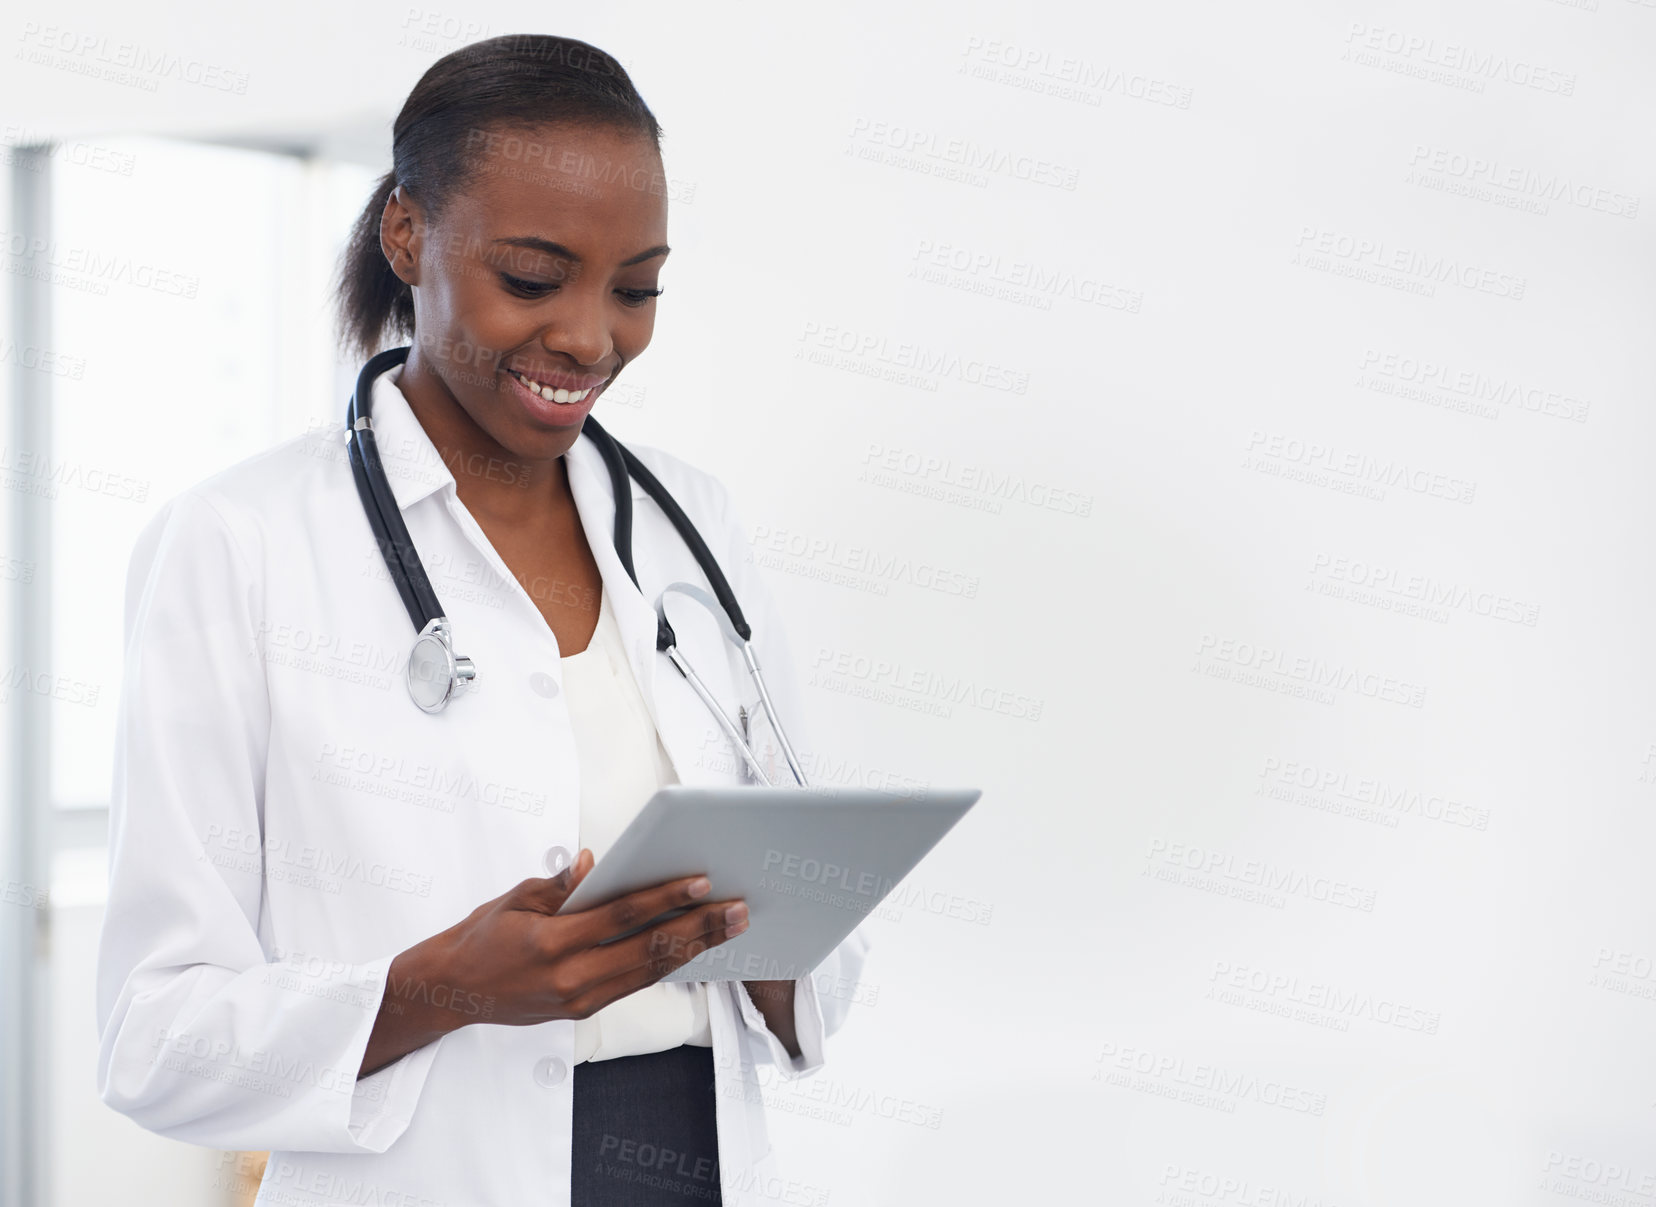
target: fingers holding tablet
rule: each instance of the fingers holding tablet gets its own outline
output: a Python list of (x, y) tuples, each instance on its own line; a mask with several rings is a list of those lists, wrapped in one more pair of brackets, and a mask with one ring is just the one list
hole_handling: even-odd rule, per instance
[[(645, 890), (593, 909), (564, 916), (572, 920), (595, 914), (585, 934), (599, 933), (606, 936), (559, 962), (566, 985), (581, 987), (569, 996), (571, 1012), (593, 1012), (615, 1000), (660, 981), (664, 976), (707, 950), (743, 933), (748, 927), (748, 910), (745, 901), (735, 900), (700, 904), (665, 918), (658, 917), (662, 903), (688, 897), (688, 879)], [(613, 908), (629, 898), (640, 898), (619, 910)], [(636, 925), (635, 918), (650, 917), (644, 925)]]

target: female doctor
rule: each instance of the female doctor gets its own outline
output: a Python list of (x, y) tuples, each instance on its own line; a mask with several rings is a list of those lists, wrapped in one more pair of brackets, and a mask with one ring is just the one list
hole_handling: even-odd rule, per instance
[[(158, 1134), (222, 1149), (271, 1149), (258, 1203), (480, 1204), (809, 1203), (827, 1193), (780, 1176), (766, 1134), (761, 1087), (821, 1069), (824, 1037), (840, 1026), (868, 944), (860, 929), (799, 980), (662, 983), (665, 973), (746, 926), (742, 901), (708, 901), (706, 880), (684, 878), (569, 916), (555, 911), (660, 784), (739, 784), (744, 768), (694, 690), (655, 647), (655, 596), (669, 582), (705, 582), (685, 541), (632, 479), (635, 586), (612, 545), (617, 497), (583, 419), (651, 338), (668, 238), (658, 125), (618, 62), (589, 44), (555, 36), (486, 39), (442, 58), (419, 80), (394, 123), (393, 162), (357, 223), (341, 269), (342, 326), (357, 352), (408, 342), (407, 360), (371, 381), (372, 427), (392, 495), (475, 678), (440, 712), (416, 707), (402, 677), (414, 631), (366, 518), (338, 427), (292, 440), (210, 477), (168, 502), (139, 538), (127, 576), (124, 671), (112, 803), (109, 897), (98, 962), (99, 1088), (105, 1102)], [(746, 613), (780, 716), (796, 725), (803, 711), (779, 612), (745, 552), (745, 531), (718, 480), (657, 449), (632, 447), (700, 530)], [(779, 767), (742, 663), (712, 616), (691, 605), (672, 615), (680, 648), (729, 715), (756, 714), (754, 742)], [(676, 906), (686, 911), (613, 945), (598, 944)], [(741, 382), (736, 367), (710, 393)]]

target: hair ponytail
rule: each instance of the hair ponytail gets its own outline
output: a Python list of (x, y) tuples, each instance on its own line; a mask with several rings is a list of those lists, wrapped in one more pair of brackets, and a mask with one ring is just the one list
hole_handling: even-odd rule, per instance
[(335, 290), (340, 343), (359, 361), (372, 357), (387, 334), (399, 340), (412, 337), (414, 322), (412, 289), (394, 273), (382, 249), (380, 232), (383, 209), (397, 183), (394, 171), (388, 171), (378, 182), (352, 228), (341, 259), (339, 276)]
[(650, 138), (659, 151), (661, 128), (618, 61), (600, 49), (577, 39), (545, 35), (502, 35), (460, 48), (435, 62), (414, 86), (393, 124), (392, 167), (379, 181), (355, 222), (340, 260), (334, 292), (339, 339), (346, 350), (363, 360), (380, 350), (387, 336), (410, 341), (416, 332), (412, 289), (393, 273), (381, 247), (380, 222), (388, 196), (400, 184), (419, 200), (428, 221), (435, 222), (453, 194), (468, 185), (479, 158), (477, 131), (488, 129), (523, 129), (566, 123), (585, 123), (634, 132)]

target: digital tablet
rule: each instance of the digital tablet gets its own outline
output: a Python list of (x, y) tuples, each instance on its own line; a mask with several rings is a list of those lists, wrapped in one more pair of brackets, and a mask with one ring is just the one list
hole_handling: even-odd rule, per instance
[[(745, 899), (750, 921), (744, 933), (704, 951), (663, 978), (668, 981), (793, 980), (809, 974), (869, 914), (978, 800), (980, 789), (929, 789), (907, 793), (868, 789), (737, 786), (713, 788), (672, 785), (659, 789), (572, 893), (559, 912), (570, 913), (600, 905), (626, 893), (687, 876), (707, 875), (712, 885), (708, 901)], [(674, 909), (605, 942), (617, 941), (686, 910)]]

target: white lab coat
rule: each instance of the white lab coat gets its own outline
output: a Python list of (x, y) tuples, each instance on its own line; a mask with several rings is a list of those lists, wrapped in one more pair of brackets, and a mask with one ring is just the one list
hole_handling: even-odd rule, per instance
[[(98, 965), (99, 1089), (104, 1102), (160, 1135), (223, 1149), (273, 1150), (258, 1203), (523, 1206), (569, 1204), (573, 1021), (516, 1027), (475, 1021), (358, 1082), (356, 1076), (395, 955), (578, 851), (579, 771), (553, 633), (456, 495), (453, 478), (394, 382), (395, 369), (375, 382), (372, 417), (391, 488), (455, 634), (457, 652), (475, 659), (477, 683), (436, 716), (416, 709), (402, 679), (413, 630), (363, 514), (338, 427), (291, 440), (208, 479), (168, 502), (138, 539), (127, 578), (124, 668), (112, 799), (108, 902)], [(708, 986), (722, 1195), (730, 1206), (808, 1201), (771, 1154), (760, 1086), (810, 1075), (824, 1064), (823, 1040), (843, 1022), (868, 944), (860, 927), (795, 989), (800, 1058), (791, 1060), (738, 981)], [(614, 552), (612, 482), (597, 448), (583, 436), (567, 455), (570, 486), (639, 683), (680, 781), (693, 786), (741, 783), (741, 774), (710, 714), (655, 645), (654, 596), (667, 581), (704, 581), (687, 548), (653, 502), (633, 484), (636, 590)], [(783, 623), (719, 481), (660, 450), (633, 445), (706, 538), (744, 608), (773, 697), (803, 759), (813, 750)], [(732, 716), (757, 693), (710, 614), (675, 595), (668, 606), (682, 649)], [(431, 998), (479, 1021), (493, 1006), (462, 987), (432, 985)]]

